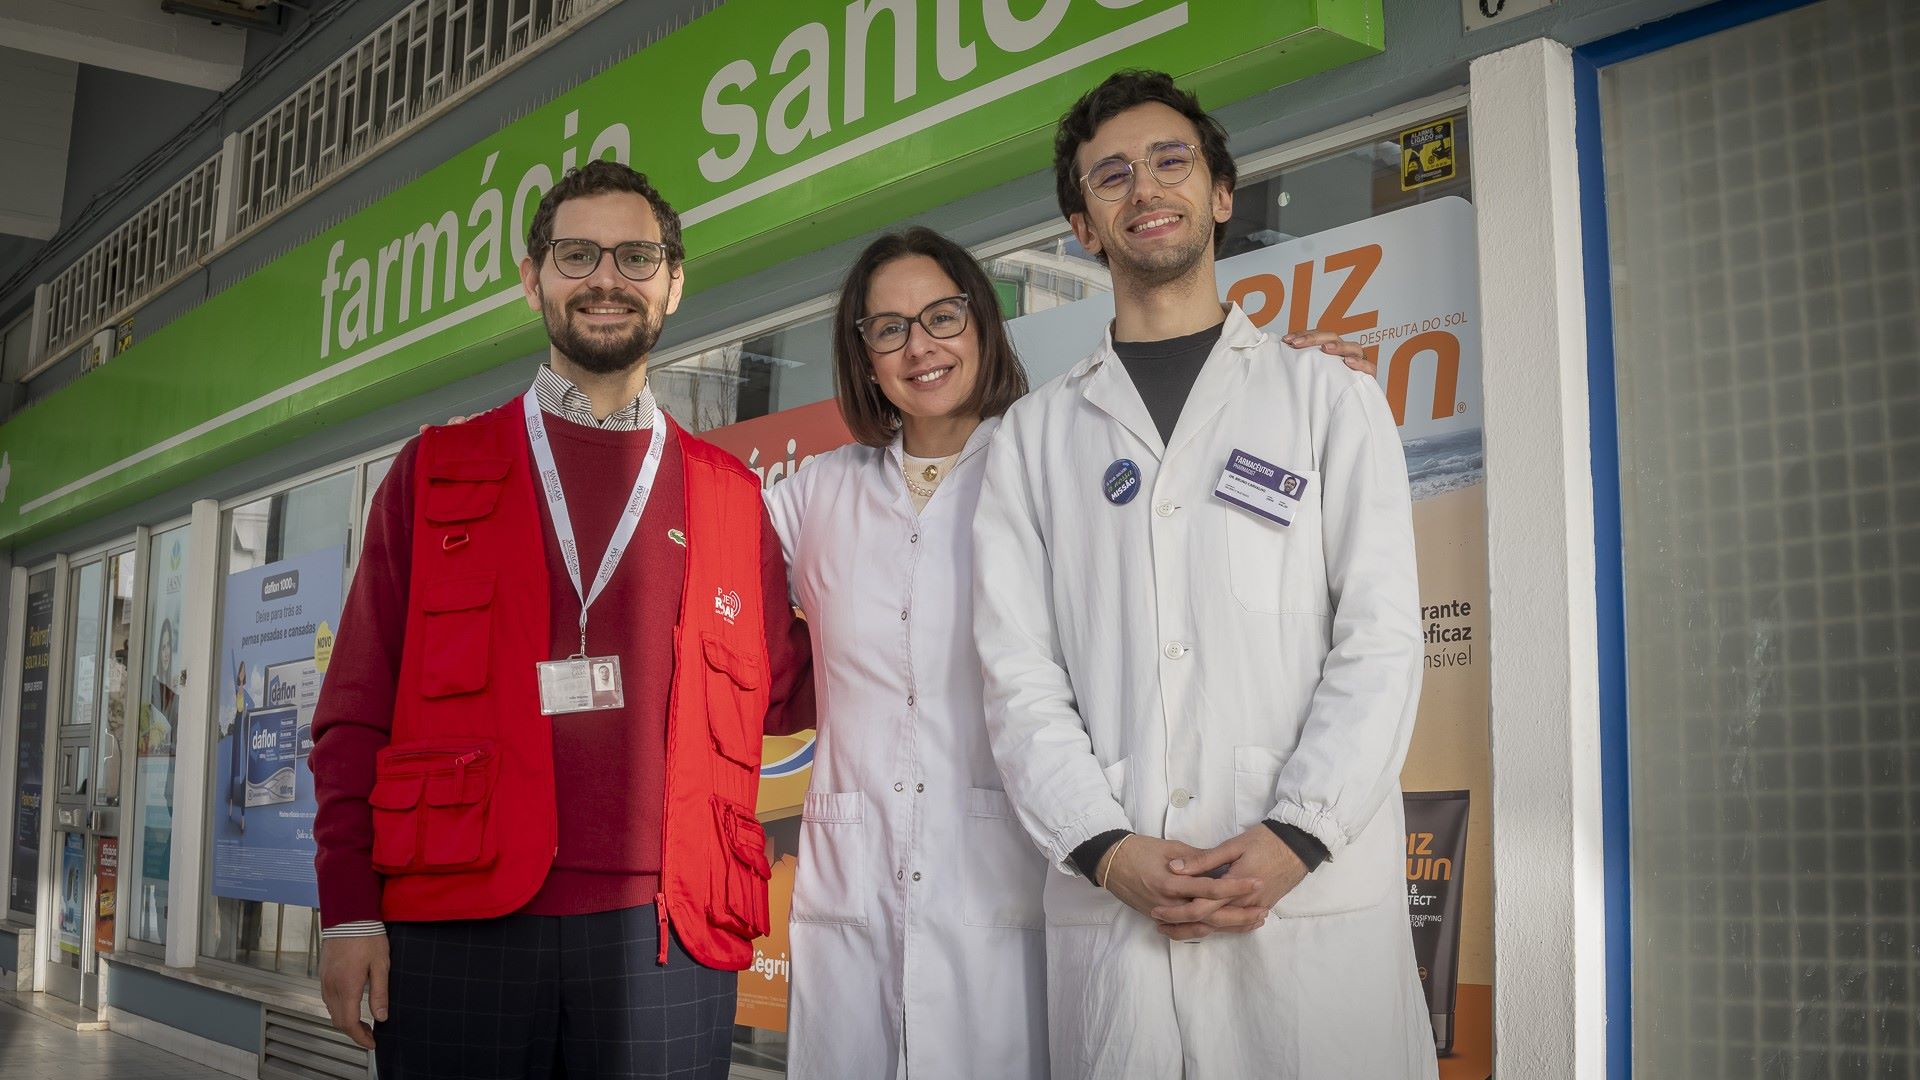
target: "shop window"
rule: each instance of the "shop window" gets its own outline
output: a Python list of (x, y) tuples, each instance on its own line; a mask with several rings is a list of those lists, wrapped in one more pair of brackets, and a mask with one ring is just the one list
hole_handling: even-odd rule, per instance
[(181, 721), (180, 702), (187, 680), (181, 636), (190, 533), (185, 525), (152, 536), (148, 558), (146, 622), (141, 670), (133, 676), (137, 687), (134, 787), (129, 810), (134, 856), (120, 868), (125, 878), (129, 940), (163, 946), (166, 939), (174, 797), (176, 731)]
[(356, 536), (356, 563), (358, 543), (364, 542), (365, 528), (375, 496), (390, 471), (397, 456), (396, 454), (390, 454), (367, 462), (364, 466), (364, 475), (359, 516), (360, 531)]
[(201, 952), (210, 958), (291, 974), (313, 975), (317, 970), (319, 934), (311, 833), (315, 799), (305, 761), (311, 742), (311, 718), (344, 597), (349, 546), (356, 519), (354, 469), (343, 470), (227, 511), (223, 525), (224, 563), (214, 679), (208, 877)]
[(763, 334), (693, 354), (651, 372), (650, 383), (661, 406), (689, 430), (701, 432), (834, 397), (831, 340), (831, 315), (823, 315)]
[(109, 557), (105, 584), (108, 594), (101, 667), (100, 703), (96, 741), (97, 753), (93, 801), (100, 806), (117, 806), (120, 802), (121, 777), (127, 748), (128, 678), (129, 651), (131, 643), (135, 584), (135, 556), (129, 551)]

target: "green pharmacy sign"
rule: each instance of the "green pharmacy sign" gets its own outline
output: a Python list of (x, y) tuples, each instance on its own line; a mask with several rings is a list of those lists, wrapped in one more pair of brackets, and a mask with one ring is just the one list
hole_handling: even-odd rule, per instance
[(643, 169), (683, 214), (690, 292), (727, 281), (1048, 166), (1052, 123), (1083, 90), (1119, 67), (1167, 69), (1215, 106), (1382, 51), (1381, 0), (733, 0), (564, 94), (218, 294), (106, 365), (0, 426), (0, 539), (20, 543), (178, 485), (318, 429), (543, 349), (539, 319), (521, 301), (516, 271), (531, 213), (559, 174), (585, 160), (608, 156)]

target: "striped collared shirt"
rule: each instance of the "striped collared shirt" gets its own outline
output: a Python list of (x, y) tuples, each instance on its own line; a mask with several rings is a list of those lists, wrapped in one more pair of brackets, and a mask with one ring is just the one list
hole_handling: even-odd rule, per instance
[(615, 431), (633, 431), (649, 429), (654, 424), (657, 404), (650, 385), (644, 386), (638, 396), (603, 420), (595, 420), (589, 397), (571, 382), (543, 362), (538, 371), (534, 384), (537, 401), (542, 411), (584, 426)]

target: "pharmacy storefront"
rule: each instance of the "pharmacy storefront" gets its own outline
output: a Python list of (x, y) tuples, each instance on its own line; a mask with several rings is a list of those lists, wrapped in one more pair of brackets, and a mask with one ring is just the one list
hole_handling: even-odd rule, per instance
[[(1516, 864), (1497, 857), (1490, 664), (1499, 601), (1489, 579), (1492, 404), (1498, 396), (1481, 293), (1489, 206), (1537, 183), (1519, 158), (1502, 157), (1499, 185), (1471, 168), (1476, 131), (1517, 131), (1542, 108), (1504, 68), (1485, 97), (1480, 68), (1387, 41), (1396, 3), (1287, 0), (814, 3), (730, 0), (584, 79), (538, 57), (515, 74), (543, 104), (261, 266), (0, 428), (0, 543), (13, 549), (0, 718), (0, 876), (7, 883), (0, 963), (20, 990), (40, 991), (125, 1032), (247, 1076), (296, 1065), (312, 1075), (365, 1076), (366, 1058), (327, 1028), (315, 981), (320, 943), (313, 871), (310, 723), (373, 496), (400, 446), (419, 424), (496, 405), (524, 388), (545, 348), (540, 321), (522, 303), (516, 268), (537, 200), (569, 166), (607, 156), (646, 170), (685, 222), (689, 294), (654, 356), (653, 389), (676, 420), (738, 455), (769, 489), (849, 438), (834, 408), (829, 337), (834, 283), (876, 230), (928, 222), (965, 241), (987, 267), (1034, 385), (1061, 374), (1091, 348), (1112, 311), (1107, 275), (1058, 218), (1049, 171), (1052, 121), (1084, 90), (1118, 67), (1170, 70), (1227, 123), (1241, 178), (1219, 265), (1223, 294), (1269, 331), (1328, 328), (1368, 348), (1404, 445), (1414, 509), (1427, 670), (1405, 772), (1410, 923), (1447, 1080), (1487, 1080), (1497, 1030), (1494, 879)], [(770, 834), (774, 928), (741, 978), (735, 1060), (738, 1076), (783, 1075), (791, 955), (785, 928), (813, 737), (768, 738), (758, 811)], [(1539, 34), (1465, 25), (1450, 11), (1446, 29), (1475, 54)], [(1509, 51), (1565, 56), (1538, 38)]]

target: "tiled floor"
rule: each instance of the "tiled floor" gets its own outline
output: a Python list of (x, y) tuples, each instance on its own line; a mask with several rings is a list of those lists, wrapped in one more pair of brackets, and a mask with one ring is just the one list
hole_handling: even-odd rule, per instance
[(117, 1080), (121, 1078), (144, 1080), (200, 1080), (218, 1077), (229, 1080), (221, 1073), (112, 1032), (77, 1032), (8, 1004), (0, 1003), (0, 1076), (10, 1080)]

